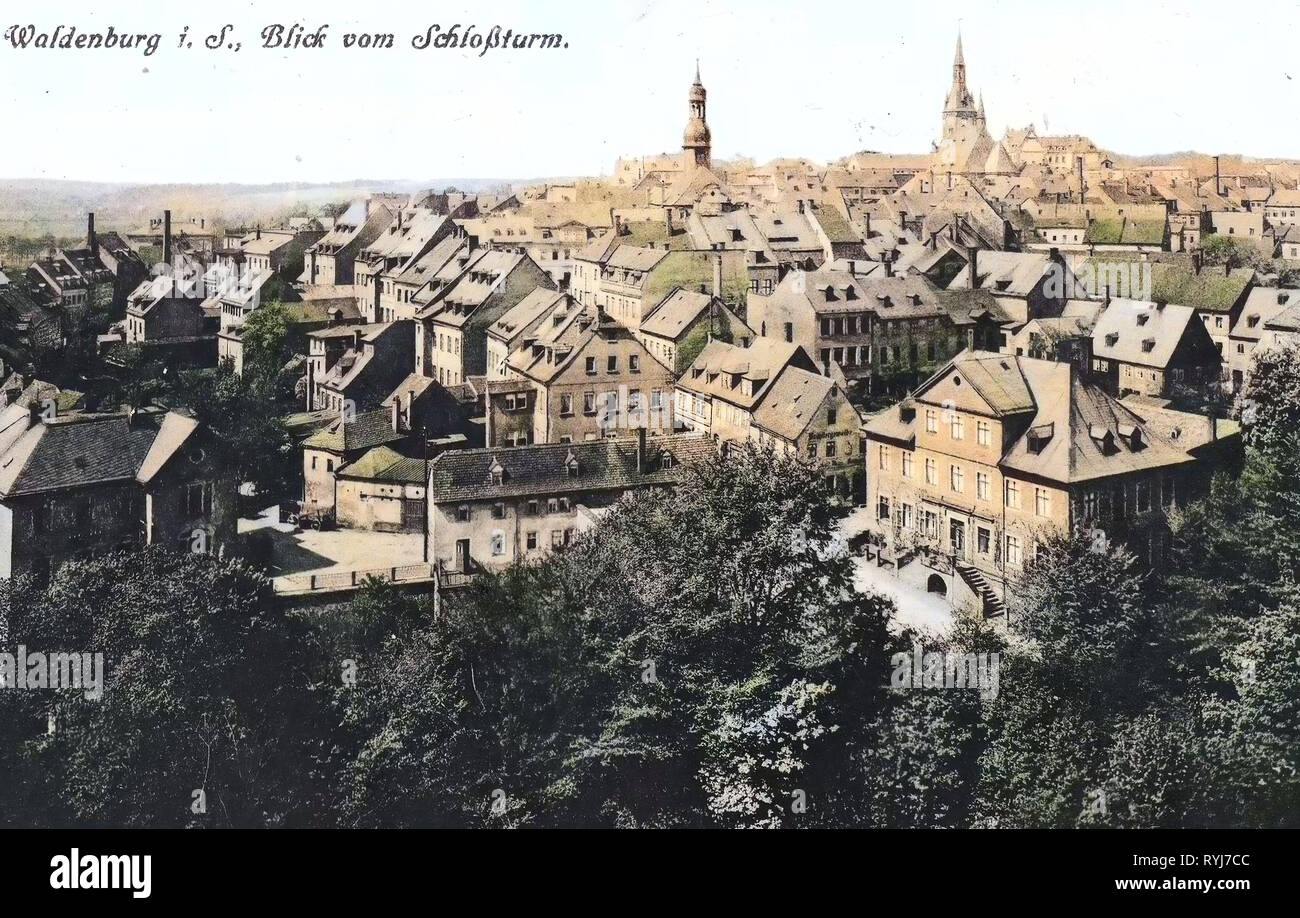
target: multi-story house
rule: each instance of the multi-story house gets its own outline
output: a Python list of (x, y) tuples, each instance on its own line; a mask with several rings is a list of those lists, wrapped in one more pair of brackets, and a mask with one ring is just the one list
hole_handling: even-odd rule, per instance
[(993, 298), (985, 291), (944, 292), (922, 275), (892, 275), (876, 272), (866, 276), (830, 269), (790, 273), (770, 296), (750, 295), (749, 323), (761, 336), (798, 344), (817, 359), (821, 367), (838, 366), (849, 381), (880, 379), (906, 372), (915, 377), (968, 347), (995, 349), (1000, 341), (1002, 320), (1006, 318)]
[(359, 253), (373, 243), (388, 227), (394, 219), (394, 213), (381, 203), (368, 200), (353, 203), (336, 221), (332, 229), (307, 249), (302, 280), (308, 286), (352, 285), (355, 279), (355, 262)]
[(1266, 347), (1273, 343), (1269, 324), (1280, 318), (1288, 307), (1300, 302), (1300, 290), (1258, 287), (1250, 291), (1239, 316), (1230, 331), (1228, 348), (1224, 356), (1224, 369), (1233, 394), (1241, 394), (1249, 384), (1254, 355), (1261, 346)]
[(459, 385), (471, 376), (486, 375), (488, 328), (538, 287), (552, 288), (555, 282), (526, 254), (486, 249), (466, 267), (455, 282), (437, 292), (434, 299), (418, 312), (417, 364), (445, 386)]
[(957, 356), (906, 400), (874, 416), (866, 424), (867, 503), (877, 563), (893, 567), (906, 581), (987, 615), (1003, 613), (1008, 591), (1044, 538), (1090, 531), (1099, 538), (1122, 539), (1152, 563), (1158, 563), (1168, 540), (1163, 509), (1193, 498), (1241, 444), (1236, 423), (1168, 409), (1149, 399), (1118, 400), (1084, 379), (1072, 364), (967, 351)]
[(566, 292), (539, 286), (489, 326), (487, 332), (487, 354), (486, 377), (490, 380), (501, 380), (508, 376), (507, 362), (511, 354), (542, 326), (556, 327), (564, 323), (567, 318), (581, 310), (576, 301)]
[(566, 444), (540, 444), (512, 449), (455, 450), (441, 454), (430, 463), (427, 557), (444, 571), (465, 574), (501, 569), (517, 561), (540, 558), (569, 544), (605, 510), (631, 490), (672, 487), (680, 481), (683, 469), (710, 456), (715, 448), (706, 437), (679, 435)]
[(754, 331), (732, 312), (720, 298), (700, 290), (691, 291), (678, 287), (666, 296), (643, 320), (636, 334), (648, 352), (679, 376), (695, 359), (706, 344), (715, 339), (747, 346), (755, 336)]
[(1108, 392), (1119, 397), (1132, 393), (1151, 396), (1176, 396), (1202, 390), (1219, 379), (1223, 360), (1211, 336), (1189, 306), (1114, 298), (1098, 317), (1091, 336), (1091, 377)]
[(744, 305), (749, 288), (746, 252), (737, 250), (704, 251), (662, 248), (647, 248), (618, 244), (607, 247), (599, 240), (580, 252), (575, 261), (575, 294), (582, 304), (598, 307), (635, 332), (645, 316), (675, 288), (697, 289), (704, 285), (744, 319)]
[(342, 410), (332, 423), (308, 437), (303, 443), (303, 510), (310, 514), (335, 514), (337, 505), (337, 476), (340, 470), (356, 463), (372, 450), (379, 446), (397, 447), (409, 442), (408, 434), (398, 430), (394, 424), (393, 412), (386, 407), (351, 414)]
[(822, 375), (804, 347), (760, 336), (748, 348), (717, 340), (710, 342), (676, 383), (673, 402), (677, 426), (709, 434), (718, 444), (751, 441), (780, 451), (822, 461), (837, 495), (856, 500), (861, 497), (863, 485), (861, 469), (860, 418), (848, 400), (842, 374)]
[[(633, 437), (646, 428), (660, 435), (673, 431), (670, 403), (675, 377), (673, 371), (654, 357), (629, 329), (592, 309), (558, 326), (552, 325), (547, 335), (528, 340), (508, 359), (509, 380), (488, 386), (488, 444), (586, 442), (602, 438)], [(513, 385), (522, 380), (531, 389)]]
[(14, 404), (0, 416), (0, 578), (26, 572), (46, 575), (68, 560), (137, 545), (165, 545), (181, 550), (215, 554), (230, 549), (235, 535), (234, 482), (215, 465), (208, 435), (193, 418), (170, 412), (129, 412), (124, 414), (52, 416)]
[(377, 406), (410, 373), (415, 357), (415, 329), (412, 321), (398, 321), (390, 323), (328, 327), (308, 334), (307, 373), (307, 410), (342, 410), (349, 407), (355, 413)]
[(450, 218), (424, 206), (409, 205), (396, 209), (392, 222), (370, 243), (360, 250), (354, 264), (354, 285), (366, 292), (362, 295), (361, 306), (363, 314), (371, 322), (391, 320), (406, 303), (398, 299), (398, 288), (395, 281), (407, 268), (444, 238), (456, 232), (456, 226)]

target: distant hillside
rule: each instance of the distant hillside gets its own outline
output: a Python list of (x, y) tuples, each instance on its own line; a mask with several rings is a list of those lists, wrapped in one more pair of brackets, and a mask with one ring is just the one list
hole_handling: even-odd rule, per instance
[(268, 223), (296, 214), (316, 214), (323, 205), (347, 202), (374, 192), (411, 192), (428, 188), (441, 190), (451, 187), (464, 191), (492, 191), (518, 183), (508, 180), (461, 178), (423, 180), (359, 179), (330, 183), (277, 183), (261, 185), (221, 184), (134, 184), (42, 179), (0, 179), (0, 236), (74, 236), (83, 233), (87, 211), (95, 211), (97, 225), (103, 229), (127, 230), (160, 215), (164, 209), (171, 209), (177, 222), (202, 217), (218, 226), (262, 221)]

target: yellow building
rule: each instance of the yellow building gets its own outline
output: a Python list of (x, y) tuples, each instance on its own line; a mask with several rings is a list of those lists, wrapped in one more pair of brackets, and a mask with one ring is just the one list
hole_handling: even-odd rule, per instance
[(867, 502), (877, 561), (916, 585), (947, 597), (954, 605), (994, 615), (1004, 612), (1007, 590), (1031, 558), (1038, 543), (1053, 536), (1082, 530), (1110, 540), (1123, 539), (1151, 563), (1158, 563), (1167, 539), (1163, 510), (1201, 490), (1213, 470), (1240, 444), (1237, 424), (1171, 410), (1151, 399), (1116, 399), (1079, 378), (1072, 364), (966, 351), (947, 364), (908, 399), (873, 417), (866, 425)]

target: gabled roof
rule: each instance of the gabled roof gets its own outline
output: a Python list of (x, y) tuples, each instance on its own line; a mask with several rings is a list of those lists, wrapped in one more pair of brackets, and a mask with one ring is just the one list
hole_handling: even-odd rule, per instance
[(753, 421), (762, 428), (793, 443), (806, 430), (831, 390), (836, 384), (833, 378), (788, 365), (779, 375), (764, 395), (762, 403), (753, 414)]
[(421, 460), (406, 457), (387, 446), (379, 446), (365, 452), (359, 459), (342, 467), (336, 473), (338, 477), (393, 482), (423, 484), (426, 464)]
[[(643, 468), (637, 466), (637, 441), (629, 438), (566, 444), (541, 444), (512, 448), (495, 448), (445, 451), (430, 463), (430, 483), (433, 502), (441, 503), (561, 494), (588, 491), (619, 491), (646, 485), (671, 485), (680, 482), (684, 467), (707, 458), (716, 451), (711, 441), (699, 434), (647, 437)], [(663, 454), (673, 456), (672, 466), (664, 469)], [(492, 471), (500, 470), (500, 484), (495, 482)], [(576, 460), (576, 474), (570, 475), (570, 466)]]
[(173, 413), (162, 415), (138, 413), (133, 418), (123, 415), (83, 415), (33, 423), (0, 457), (0, 494), (5, 498), (90, 485), (132, 481), (149, 482), (188, 440), (198, 426), (193, 420)]
[(304, 443), (304, 447), (342, 453), (352, 452), (399, 441), (405, 436), (392, 430), (391, 410), (381, 408), (371, 411), (357, 413), (353, 419), (347, 422), (341, 417), (326, 428), (310, 436)]
[(1099, 317), (1092, 333), (1093, 353), (1096, 357), (1163, 369), (1168, 366), (1190, 323), (1195, 322), (1195, 312), (1190, 307), (1172, 304), (1160, 306), (1152, 302), (1127, 299), (1113, 299)]

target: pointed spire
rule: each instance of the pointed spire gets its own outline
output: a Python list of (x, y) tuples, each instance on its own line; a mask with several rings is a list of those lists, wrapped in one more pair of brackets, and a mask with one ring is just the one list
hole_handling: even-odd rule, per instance
[(960, 27), (959, 25), (954, 62), (954, 67), (960, 66), (964, 68), (964, 61), (961, 37)]
[(695, 85), (702, 85), (700, 74), (699, 64), (699, 60), (697, 57), (696, 61), (695, 74), (695, 79), (694, 81)]
[(982, 120), (985, 116), (985, 109), (982, 91), (982, 89), (979, 96), (978, 111), (979, 115)]

